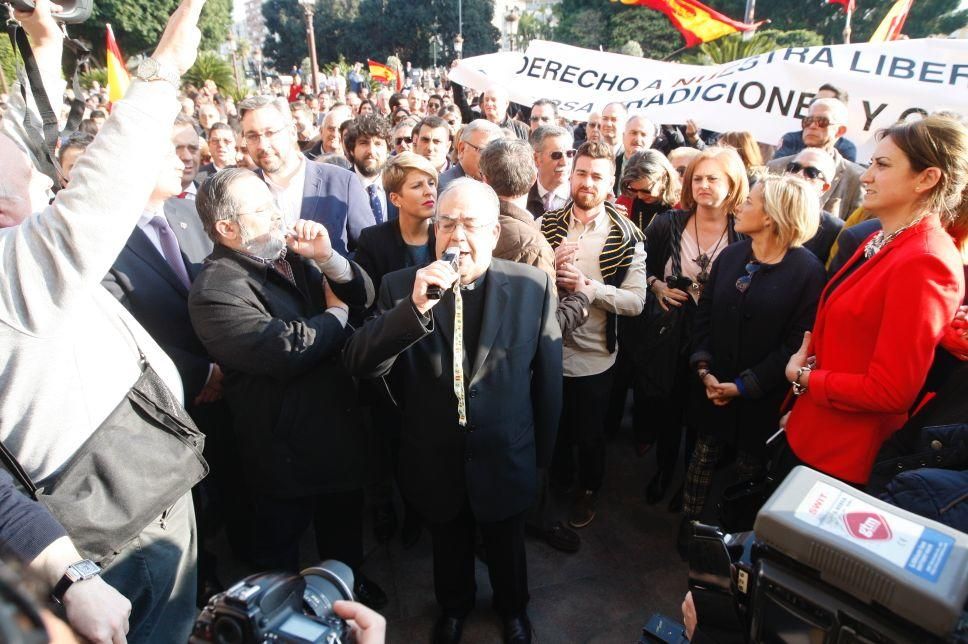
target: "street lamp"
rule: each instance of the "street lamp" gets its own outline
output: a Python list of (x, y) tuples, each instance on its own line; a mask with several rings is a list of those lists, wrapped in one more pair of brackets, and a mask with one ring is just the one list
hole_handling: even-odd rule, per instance
[(256, 49), (253, 54), (253, 62), (255, 63), (257, 70), (259, 86), (259, 92), (261, 95), (263, 88), (263, 79), (262, 72), (263, 58), (262, 54), (261, 49)]
[(237, 46), (233, 34), (230, 32), (227, 37), (227, 42), (231, 55), (233, 72), (236, 88), (240, 88), (240, 82), (238, 70), (237, 51)]
[(464, 38), (460, 32), (455, 37), (453, 43), (454, 50), (456, 55), (457, 59), (461, 59), (462, 55)]
[(319, 90), (319, 86), (317, 72), (317, 62), (314, 32), (313, 17), (315, 6), (315, 0), (298, 0), (304, 9), (307, 26), (307, 39), (310, 56), (311, 72), (313, 91), (314, 96)]
[(505, 14), (504, 19), (506, 25), (505, 30), (507, 37), (507, 51), (515, 51), (515, 43), (518, 31), (518, 26), (520, 21), (521, 15), (519, 8), (515, 6), (509, 12)]

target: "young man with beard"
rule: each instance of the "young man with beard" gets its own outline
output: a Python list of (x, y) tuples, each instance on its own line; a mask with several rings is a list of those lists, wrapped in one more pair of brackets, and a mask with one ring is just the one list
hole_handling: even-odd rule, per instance
[[(586, 527), (595, 518), (597, 497), (605, 473), (605, 441), (604, 428), (617, 353), (617, 315), (636, 316), (643, 311), (647, 290), (643, 233), (606, 200), (613, 183), (615, 166), (611, 148), (606, 143), (585, 143), (577, 150), (571, 180), (572, 202), (564, 208), (544, 213), (541, 230), (555, 251), (558, 289), (567, 293), (576, 292), (582, 285), (594, 287), (587, 321), (564, 340), (564, 405), (551, 473), (552, 483), (575, 492), (568, 524), (576, 528)], [(572, 450), (577, 444), (578, 461), (576, 469)]]
[(355, 174), (331, 164), (323, 164), (308, 160), (300, 153), (296, 143), (296, 132), (287, 108), (268, 96), (254, 96), (239, 103), (243, 134), (249, 154), (259, 168), (259, 173), (269, 187), (277, 207), (282, 213), (285, 223), (291, 225), (301, 219), (319, 222), (325, 226), (336, 252), (346, 256), (352, 251), (361, 230), (375, 223), (367, 196)]
[(382, 179), (382, 172), (389, 156), (390, 133), (389, 124), (383, 117), (373, 114), (366, 114), (358, 117), (349, 124), (344, 136), (344, 143), (348, 157), (354, 168), (356, 174), (366, 191), (374, 218), (377, 225), (398, 216), (397, 208), (387, 198)]
[(203, 184), (197, 203), (202, 223), (216, 247), (193, 284), (189, 298), (189, 313), (200, 340), (226, 373), (223, 395), (233, 415), (233, 433), (246, 477), (240, 482), (251, 502), (251, 563), (257, 570), (299, 570), (299, 540), (312, 521), (319, 559), (339, 559), (355, 569), (356, 593), (362, 602), (378, 607), (387, 601), (382, 591), (357, 571), (363, 560), (362, 534), (364, 442), (355, 407), (356, 387), (340, 362), (340, 352), (348, 334), (348, 305), (367, 307), (373, 302), (373, 285), (361, 268), (336, 252), (324, 225), (303, 219), (293, 222), (287, 238), (285, 221), (264, 181), (243, 168), (223, 170)]

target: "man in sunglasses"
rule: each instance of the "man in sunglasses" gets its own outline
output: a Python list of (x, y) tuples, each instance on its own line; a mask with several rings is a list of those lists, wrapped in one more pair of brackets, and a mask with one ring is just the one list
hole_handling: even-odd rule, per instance
[[(786, 168), (786, 173), (797, 175), (806, 181), (816, 193), (818, 199), (823, 203), (823, 197), (830, 188), (830, 177), (835, 174), (836, 165), (832, 157), (824, 151), (816, 148), (807, 148), (796, 155)], [(822, 263), (826, 264), (832, 247), (844, 225), (844, 221), (834, 216), (825, 210), (821, 210), (820, 223), (816, 235), (802, 245), (815, 254)]]
[[(844, 158), (834, 145), (846, 133), (848, 113), (845, 103), (833, 98), (821, 98), (814, 101), (810, 106), (808, 115), (802, 119), (802, 139), (807, 149), (819, 149), (824, 151), (834, 159), (835, 171), (832, 177), (828, 177), (829, 187), (821, 204), (823, 209), (844, 220), (861, 204), (861, 196), (860, 175), (865, 171), (863, 167)], [(795, 157), (791, 155), (774, 159), (767, 164), (770, 171), (774, 173), (783, 173)]]
[[(796, 154), (805, 147), (802, 130), (796, 130), (784, 134), (774, 153), (773, 158), (785, 157)], [(816, 94), (816, 99), (827, 98), (837, 99), (846, 105), (848, 101), (848, 96), (846, 92), (830, 84), (822, 84)], [(841, 137), (835, 144), (836, 149), (848, 160), (856, 163), (856, 146), (850, 141)]]
[(572, 163), (575, 153), (572, 136), (566, 129), (554, 125), (540, 127), (531, 134), (530, 143), (534, 151), (534, 162), (537, 169), (537, 180), (528, 195), (527, 210), (537, 219), (547, 211), (554, 210), (564, 207), (570, 199), (570, 190), (569, 181)]

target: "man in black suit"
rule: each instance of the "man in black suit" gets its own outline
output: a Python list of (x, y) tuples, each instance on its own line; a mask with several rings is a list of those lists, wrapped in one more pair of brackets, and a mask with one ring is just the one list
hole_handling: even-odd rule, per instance
[[(562, 362), (560, 330), (555, 317), (556, 295), (550, 276), (532, 267), (491, 258), (500, 233), (498, 197), (488, 185), (471, 179), (456, 179), (438, 200), (435, 223), (437, 257), (451, 246), (460, 250), (456, 271), (443, 261), (395, 272), (384, 277), (378, 302), (379, 315), (368, 322), (346, 345), (343, 358), (351, 374), (361, 377), (385, 377), (403, 415), (399, 481), (402, 490), (432, 526), (435, 593), (442, 610), (434, 631), (434, 642), (459, 642), (464, 619), (475, 603), (474, 554), (475, 531), (482, 533), (496, 609), (504, 618), (506, 642), (531, 642), (531, 627), (526, 612), (528, 597), (524, 537), (524, 515), (535, 499), (538, 469), (550, 463), (561, 408)], [(444, 290), (439, 300), (427, 296), (431, 286)]]
[(237, 165), (238, 153), (236, 137), (235, 133), (228, 124), (216, 121), (208, 131), (207, 140), (211, 161), (200, 168), (195, 181), (200, 185), (206, 178), (227, 167), (233, 167)]
[(308, 160), (298, 149), (295, 128), (288, 109), (269, 96), (254, 96), (244, 100), (238, 106), (248, 153), (258, 166), (288, 226), (299, 220), (315, 221), (325, 225), (334, 250), (345, 257), (351, 253), (362, 229), (376, 224), (367, 195), (354, 173), (335, 166)]
[(378, 606), (387, 600), (382, 591), (357, 572), (362, 562), (362, 481), (364, 445), (355, 407), (356, 389), (338, 356), (348, 334), (348, 305), (367, 306), (373, 301), (372, 283), (360, 268), (336, 252), (322, 223), (300, 220), (292, 224), (293, 233), (287, 237), (282, 217), (266, 184), (249, 171), (237, 167), (220, 172), (202, 185), (197, 203), (204, 228), (216, 246), (190, 292), (189, 311), (200, 340), (225, 371), (224, 396), (233, 415), (233, 432), (246, 476), (236, 483), (251, 500), (252, 563), (256, 569), (299, 570), (299, 538), (313, 522), (319, 558), (341, 560), (356, 570), (356, 592), (361, 601)]

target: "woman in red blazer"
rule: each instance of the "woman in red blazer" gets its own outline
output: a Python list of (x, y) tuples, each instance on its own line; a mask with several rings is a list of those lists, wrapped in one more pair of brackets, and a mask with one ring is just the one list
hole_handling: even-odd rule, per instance
[(860, 179), (865, 190), (863, 207), (880, 218), (884, 229), (870, 238), (832, 279), (822, 295), (812, 336), (807, 333), (800, 351), (791, 358), (785, 374), (800, 393), (786, 426), (786, 438), (795, 460), (851, 483), (866, 484), (878, 450), (889, 435), (902, 426), (931, 366), (935, 350), (964, 295), (963, 257), (955, 243), (964, 246), (963, 233), (968, 216), (965, 192), (968, 181), (968, 129), (952, 119), (929, 117), (915, 123), (898, 125), (881, 132), (870, 167)]

